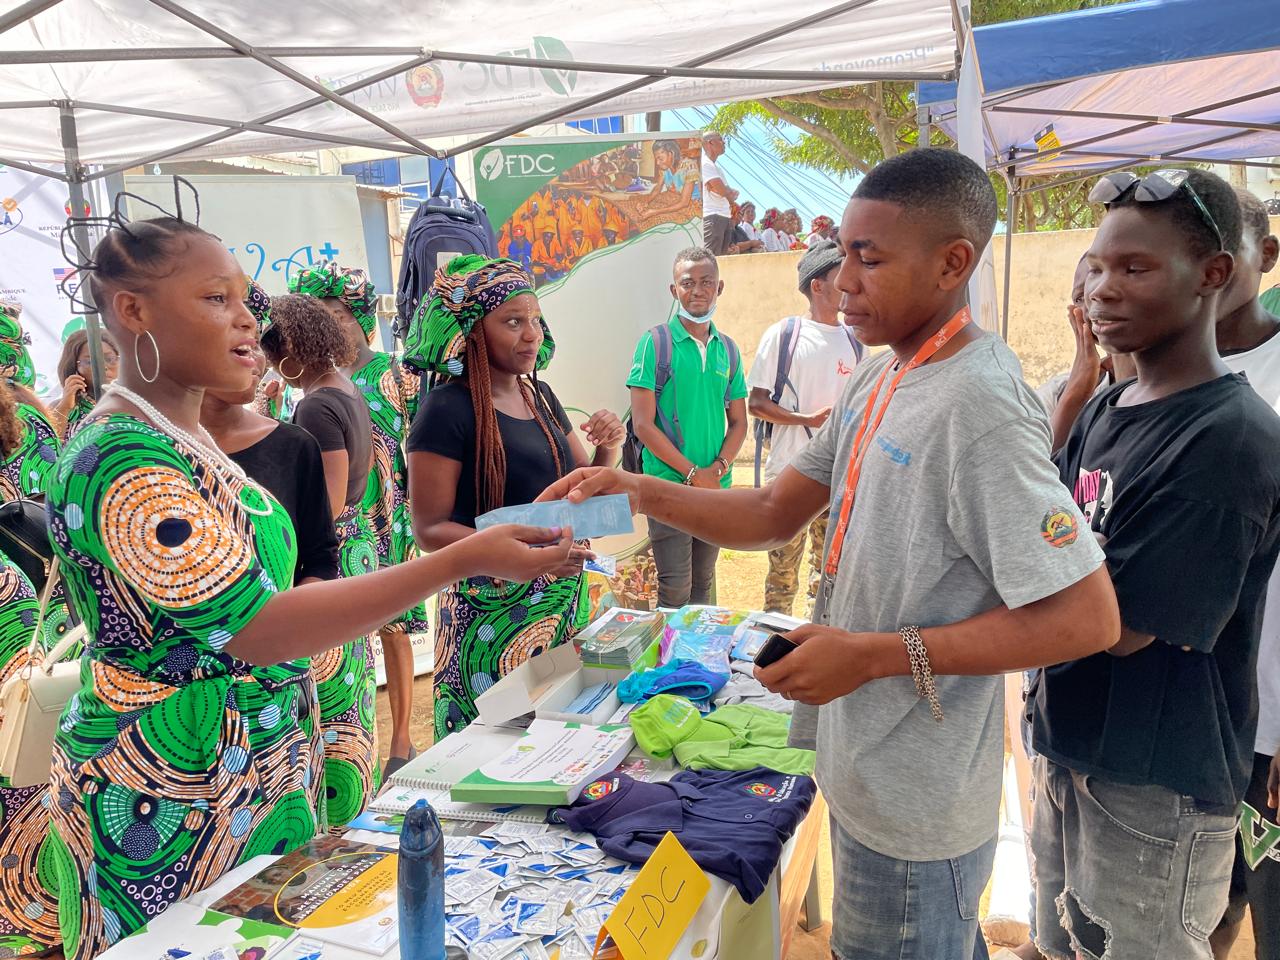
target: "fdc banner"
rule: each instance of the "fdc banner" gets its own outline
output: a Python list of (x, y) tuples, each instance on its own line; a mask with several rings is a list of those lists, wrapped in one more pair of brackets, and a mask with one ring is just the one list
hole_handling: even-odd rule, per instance
[[(542, 311), (556, 342), (556, 355), (543, 377), (554, 389), (577, 426), (602, 407), (623, 415), (630, 408), (626, 381), (636, 344), (646, 330), (671, 318), (675, 305), (670, 290), (674, 257), (681, 249), (702, 244), (701, 142), (697, 133), (664, 133), (616, 137), (520, 138), (477, 150), (474, 156), (477, 199), (485, 205), (498, 237), (499, 253), (521, 263), (533, 275)], [(611, 589), (622, 606), (643, 605), (653, 590), (653, 569), (634, 537), (627, 543), (597, 543), (599, 551), (619, 555), (620, 569)], [(593, 586), (593, 602), (604, 602), (602, 584)]]

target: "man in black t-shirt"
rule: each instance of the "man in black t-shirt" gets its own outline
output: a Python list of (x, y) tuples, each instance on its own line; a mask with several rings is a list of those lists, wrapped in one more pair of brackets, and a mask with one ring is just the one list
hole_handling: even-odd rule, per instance
[(1088, 404), (1056, 458), (1063, 478), (1105, 550), (1124, 626), (1120, 642), (1109, 652), (1047, 668), (1037, 684), (1033, 713), (1037, 797), (1032, 834), (1037, 886), (1037, 943), (1047, 958), (1210, 958), (1209, 938), (1226, 909), (1238, 808), (1251, 773), (1257, 712), (1255, 665), (1267, 582), (1280, 550), (1280, 418), (1219, 358), (1213, 333), (1218, 301), (1241, 243), (1241, 209), (1228, 183), (1203, 171), (1159, 171), (1140, 180), (1132, 174), (1112, 174), (1100, 180), (1090, 197), (1110, 209), (1087, 255), (1086, 301), (1094, 335), (1106, 351), (1133, 355), (1137, 382), (1119, 384)]

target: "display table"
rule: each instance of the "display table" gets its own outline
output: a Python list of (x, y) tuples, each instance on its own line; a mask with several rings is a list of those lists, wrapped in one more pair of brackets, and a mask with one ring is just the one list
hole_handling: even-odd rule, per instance
[[(708, 874), (711, 886), (704, 902), (670, 957), (674, 960), (774, 960), (785, 955), (803, 906), (806, 910), (805, 929), (815, 929), (822, 921), (817, 897), (816, 862), (823, 823), (828, 814), (820, 793), (805, 821), (784, 849), (782, 861), (764, 894), (748, 907), (731, 884)], [(278, 858), (261, 855), (230, 872), (208, 889), (171, 907), (164, 915), (165, 927), (174, 933), (194, 930), (204, 910)], [(100, 956), (100, 960), (152, 960), (163, 956), (164, 947), (157, 939), (134, 937), (120, 942)], [(368, 960), (371, 954), (330, 945), (325, 951), (322, 960)], [(399, 950), (393, 947), (382, 960), (399, 960)], [(553, 946), (549, 951), (550, 960), (557, 960), (558, 950)], [(552, 831), (565, 829), (551, 826)]]

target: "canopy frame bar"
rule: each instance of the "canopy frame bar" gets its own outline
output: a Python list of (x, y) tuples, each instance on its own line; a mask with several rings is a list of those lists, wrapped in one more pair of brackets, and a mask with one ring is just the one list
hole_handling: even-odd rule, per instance
[[(1017, 163), (1027, 163), (1108, 140), (1115, 139), (1162, 124), (1162, 119), (1161, 123), (1145, 122), (1134, 124), (1081, 140), (1015, 157)], [(1171, 122), (1176, 123), (1186, 118), (1234, 105), (1238, 103), (1269, 96), (1280, 91), (1280, 87), (1273, 87), (1241, 96), (1180, 112), (1171, 116)], [(1192, 149), (1223, 141), (1227, 137), (1201, 142), (1181, 149)], [(1000, 163), (993, 163), (990, 168), (994, 169)], [(1049, 113), (1051, 108), (1046, 108), (1043, 112)], [(1236, 124), (1238, 129), (1243, 124)]]
[[(719, 68), (610, 63), (425, 49), (418, 47), (303, 47), (251, 46), (253, 52), (273, 59), (323, 57), (358, 58), (376, 56), (424, 56), (436, 61), (536, 68), (580, 73), (715, 79), (735, 79), (773, 81), (833, 81), (870, 82), (886, 79), (884, 74), (865, 71), (776, 70), (723, 67)], [(0, 50), (0, 65), (45, 65), (85, 62), (227, 59), (260, 59), (232, 47), (146, 47), (130, 49), (99, 48), (32, 51)], [(954, 70), (894, 73), (893, 79), (907, 81), (945, 80), (953, 76)]]
[(69, 182), (68, 178), (65, 174), (57, 172), (20, 161), (0, 156), (0, 164), (18, 169), (37, 175), (49, 177), (64, 182)]
[(75, 106), (82, 110), (145, 117), (201, 125), (217, 126), (247, 132), (256, 132), (294, 138), (305, 138), (327, 143), (374, 148), (384, 151), (388, 146), (383, 142), (342, 135), (329, 134), (251, 121), (237, 121), (224, 118), (202, 117), (173, 112), (86, 101), (75, 101)]
[(28, 0), (0, 17), (0, 34), (5, 32), (33, 18), (48, 9), (59, 4), (62, 0)]
[[(1054, 108), (1053, 112), (1056, 116), (1150, 122), (1159, 125), (1191, 125), (1241, 129), (1247, 129), (1262, 132), (1271, 132), (1280, 131), (1280, 123), (1216, 119), (1193, 117), (1174, 118), (1156, 115), (1087, 110), (1075, 110)], [(1044, 108), (995, 105), (987, 108), (990, 112), (1017, 114), (1042, 115), (1047, 112)]]
[[(651, 85), (665, 78), (660, 75), (648, 75), (572, 103), (505, 127), (493, 133), (480, 137), (444, 152), (440, 158), (444, 159), (505, 139), (531, 127), (553, 122), (581, 111)], [(755, 47), (870, 4), (875, 0), (847, 0), (831, 7), (719, 48), (677, 64), (677, 68), (695, 68)]]
[(148, 0), (153, 4), (194, 26), (314, 93), (381, 129), (401, 142), (411, 145), (420, 151), (430, 152), (433, 148), (390, 122), (336, 94), (318, 82), (271, 56), (261, 53), (245, 41), (185, 8), (174, 0)]
[[(133, 167), (168, 159), (235, 136), (239, 130), (221, 130), (207, 136), (162, 150), (131, 161), (113, 165), (86, 176), (86, 180), (100, 179), (127, 171)], [(427, 62), (427, 58), (419, 56), (410, 61), (392, 67), (338, 88), (335, 92), (342, 95), (370, 86)], [(325, 102), (324, 97), (313, 97), (307, 100), (283, 107), (249, 121), (253, 123), (268, 123), (306, 110)], [(430, 150), (425, 155), (439, 157), (441, 152)], [(422, 152), (415, 149), (409, 152), (417, 154)]]

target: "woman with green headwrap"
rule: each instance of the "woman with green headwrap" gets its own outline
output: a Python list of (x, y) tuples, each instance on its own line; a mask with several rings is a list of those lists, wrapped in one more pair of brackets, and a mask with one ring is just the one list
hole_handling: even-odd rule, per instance
[[(39, 869), (49, 828), (46, 785), (16, 788), (0, 776), (0, 865), (3, 869), (0, 898), (0, 956), (19, 956), (42, 952), (61, 943), (57, 917), (57, 896), (47, 872)], [(34, 383), (34, 371), (15, 307), (0, 302), (0, 501), (41, 497), (59, 450), (58, 435), (28, 386)], [(23, 668), (37, 618), (38, 604), (35, 590), (20, 569), (0, 553), (0, 685)], [(43, 645), (49, 649), (67, 625), (66, 605), (60, 602), (46, 616)]]
[[(364, 271), (327, 262), (292, 276), (289, 290), (319, 298), (338, 321), (356, 352), (356, 358), (344, 371), (364, 396), (373, 426), (375, 460), (363, 506), (376, 535), (379, 566), (398, 565), (416, 554), (408, 505), (408, 479), (404, 443), (417, 406), (419, 380), (393, 356), (370, 348), (377, 334), (376, 288)], [(392, 722), (390, 758), (383, 776), (394, 772), (417, 753), (410, 739), (414, 664), (409, 635), (427, 630), (426, 605), (419, 605), (379, 631), (384, 656)]]
[[(540, 309), (531, 278), (516, 262), (472, 255), (457, 257), (437, 272), (433, 286), (415, 316), (407, 353), (427, 372), (450, 379), (428, 392), (408, 436), (410, 497), (416, 540), (426, 550), (437, 550), (474, 534), (476, 516), (500, 507), (531, 502), (549, 483), (580, 466), (614, 463), (626, 431), (616, 415), (604, 409), (593, 415), (582, 428), (596, 452), (589, 456), (552, 389), (536, 375), (550, 363), (555, 346)], [(568, 641), (586, 622), (584, 562), (590, 551), (580, 544), (562, 568), (526, 584), (471, 577), (441, 593), (435, 657), (434, 710), (437, 739), (466, 726), (477, 717), (476, 697), (530, 657)]]

